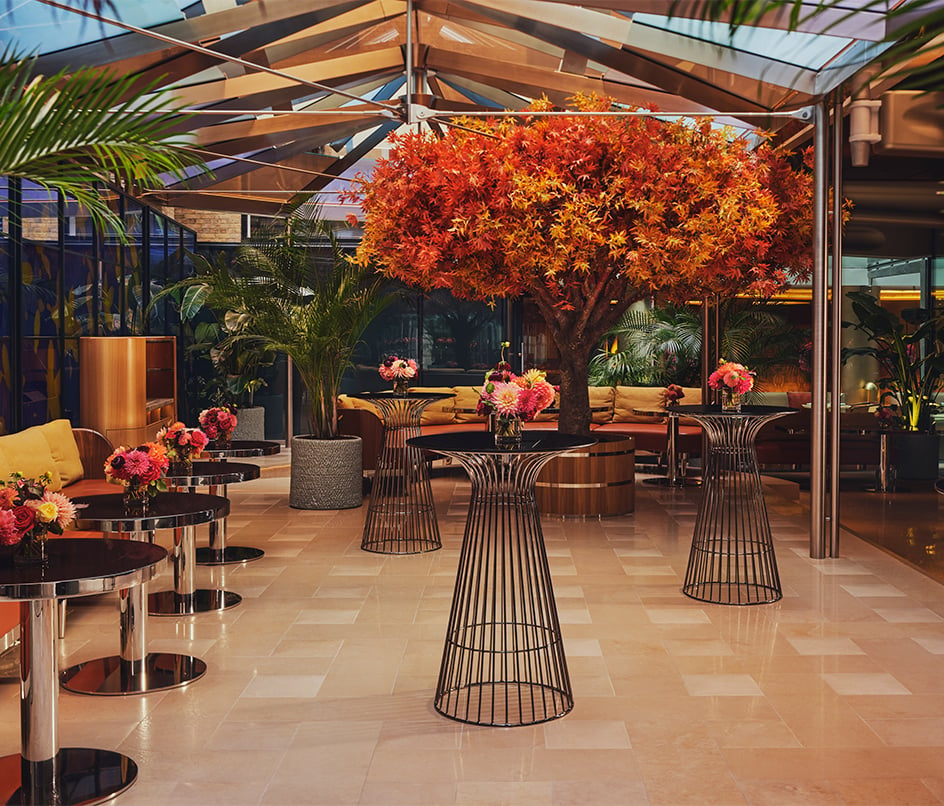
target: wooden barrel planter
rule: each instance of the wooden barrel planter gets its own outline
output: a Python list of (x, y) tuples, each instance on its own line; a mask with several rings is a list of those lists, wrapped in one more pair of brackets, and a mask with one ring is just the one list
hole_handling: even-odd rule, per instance
[(635, 437), (615, 434), (593, 434), (599, 441), (589, 448), (576, 450), (554, 458), (542, 470), (536, 483), (536, 497), (539, 510), (544, 515), (574, 516), (616, 516), (633, 512), (635, 503), (634, 475), (635, 471)]

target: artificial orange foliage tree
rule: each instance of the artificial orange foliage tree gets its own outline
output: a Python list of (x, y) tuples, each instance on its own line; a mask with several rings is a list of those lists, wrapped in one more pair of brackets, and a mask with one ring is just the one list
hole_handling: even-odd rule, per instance
[[(394, 136), (389, 157), (378, 161), (371, 176), (357, 176), (350, 198), (361, 203), (365, 221), (358, 261), (374, 263), (383, 274), (425, 289), (445, 288), (458, 297), (480, 300), (531, 295), (543, 316), (561, 355), (561, 432), (588, 433), (590, 420), (587, 384), (589, 358), (600, 341), (633, 301), (653, 295), (673, 299), (746, 290), (768, 293), (808, 268), (809, 237), (810, 179), (766, 145), (753, 152), (746, 141), (708, 123), (667, 122), (652, 116), (523, 116), (519, 118), (464, 120), (441, 137), (415, 132)], [(576, 97), (578, 111), (611, 110), (609, 99)], [(550, 103), (541, 100), (531, 109), (550, 110)]]

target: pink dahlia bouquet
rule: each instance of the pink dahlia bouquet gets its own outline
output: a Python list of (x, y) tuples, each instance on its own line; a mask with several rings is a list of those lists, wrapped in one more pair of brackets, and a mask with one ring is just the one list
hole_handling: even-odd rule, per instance
[(741, 364), (732, 362), (728, 362), (722, 359), (715, 371), (711, 373), (708, 379), (708, 385), (715, 390), (728, 389), (738, 394), (743, 394), (751, 390), (754, 384), (754, 373)]
[(50, 534), (61, 535), (75, 518), (76, 508), (72, 501), (63, 494), (48, 490), (52, 480), (51, 474), (45, 473), (35, 479), (25, 477), (20, 473), (13, 473), (9, 482), (0, 482), (0, 545), (15, 546), (25, 540), (42, 541)]
[(229, 439), (237, 424), (237, 418), (233, 412), (223, 407), (214, 407), (201, 411), (198, 420), (199, 426), (209, 440)]
[(148, 496), (167, 490), (163, 476), (170, 465), (165, 448), (157, 443), (149, 442), (134, 448), (118, 447), (107, 459), (104, 468), (107, 480), (131, 489), (144, 491)]
[(529, 422), (554, 401), (555, 393), (554, 387), (546, 381), (546, 373), (533, 368), (518, 376), (503, 369), (497, 369), (488, 375), (481, 391), (477, 408), (478, 414), (494, 414), (502, 418), (516, 417)]
[(202, 430), (189, 428), (183, 423), (178, 421), (160, 430), (156, 436), (156, 441), (163, 446), (170, 461), (191, 462), (203, 452), (209, 441), (208, 437)]
[(396, 356), (388, 356), (378, 368), (380, 376), (385, 380), (390, 381), (398, 379), (411, 379), (416, 376), (418, 368), (416, 361), (412, 359), (403, 359)]

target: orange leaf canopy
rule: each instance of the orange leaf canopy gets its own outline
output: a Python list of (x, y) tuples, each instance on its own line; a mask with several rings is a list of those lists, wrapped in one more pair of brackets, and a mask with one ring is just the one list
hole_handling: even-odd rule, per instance
[[(626, 304), (647, 295), (682, 298), (694, 294), (756, 290), (768, 293), (808, 270), (811, 184), (808, 172), (794, 170), (783, 155), (765, 145), (754, 151), (746, 140), (708, 122), (665, 121), (653, 116), (524, 116), (493, 121), (467, 120), (441, 137), (416, 133), (395, 136), (389, 157), (378, 162), (371, 177), (358, 176), (352, 197), (362, 203), (366, 223), (358, 259), (372, 261), (387, 275), (424, 288), (446, 288), (459, 297), (481, 299), (518, 296), (524, 292), (557, 309), (572, 310), (617, 299)], [(574, 106), (582, 112), (611, 111), (609, 99), (577, 97)], [(551, 109), (547, 101), (534, 104), (536, 110)]]

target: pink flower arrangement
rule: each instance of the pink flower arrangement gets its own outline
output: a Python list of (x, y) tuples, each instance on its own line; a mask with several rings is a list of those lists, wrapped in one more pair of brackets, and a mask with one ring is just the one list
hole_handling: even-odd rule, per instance
[(44, 540), (49, 533), (61, 535), (75, 518), (76, 508), (72, 501), (61, 493), (50, 491), (51, 476), (48, 472), (35, 479), (23, 477), (21, 473), (13, 473), (9, 482), (0, 483), (0, 545), (13, 546), (24, 540)]
[(396, 356), (388, 356), (378, 368), (379, 374), (384, 380), (391, 381), (399, 378), (406, 379), (411, 379), (416, 376), (418, 368), (416, 361), (412, 359), (403, 359)]
[(154, 442), (149, 442), (134, 448), (118, 447), (106, 460), (104, 469), (107, 480), (125, 487), (142, 490), (151, 495), (167, 489), (163, 476), (170, 464), (164, 446)]
[(708, 385), (715, 390), (727, 388), (736, 393), (743, 394), (751, 390), (754, 384), (754, 373), (741, 364), (732, 362), (728, 362), (722, 359), (715, 371), (711, 373), (708, 379)]
[(679, 386), (675, 384), (670, 384), (662, 391), (662, 404), (664, 408), (675, 404), (680, 400), (685, 397), (684, 390)]
[(499, 366), (496, 370), (489, 373), (481, 391), (477, 409), (479, 414), (495, 414), (502, 418), (517, 417), (525, 421), (530, 421), (553, 402), (555, 397), (555, 388), (546, 381), (546, 373), (532, 368), (519, 377)]
[(187, 428), (185, 424), (178, 421), (160, 430), (156, 436), (156, 441), (163, 446), (170, 461), (190, 462), (201, 454), (209, 442), (208, 436), (201, 430)]
[(215, 407), (201, 411), (198, 419), (199, 426), (209, 440), (226, 439), (230, 437), (237, 424), (237, 418), (233, 412), (223, 407)]

